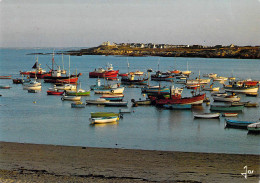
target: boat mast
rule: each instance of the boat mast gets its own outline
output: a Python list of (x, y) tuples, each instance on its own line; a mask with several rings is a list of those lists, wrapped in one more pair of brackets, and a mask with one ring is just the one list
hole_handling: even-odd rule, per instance
[(70, 83), (70, 54), (69, 56), (69, 85)]
[(64, 72), (64, 65), (63, 56), (63, 52), (62, 54), (62, 58), (63, 70)]
[(129, 69), (130, 65), (129, 67), (128, 56), (127, 58), (127, 62), (128, 70), (128, 75), (129, 73)]
[(54, 69), (54, 52), (53, 50), (52, 59), (52, 72)]

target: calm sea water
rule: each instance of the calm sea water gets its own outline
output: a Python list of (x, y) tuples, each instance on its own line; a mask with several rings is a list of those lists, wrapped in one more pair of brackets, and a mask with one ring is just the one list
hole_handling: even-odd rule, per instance
[[(71, 108), (69, 101), (61, 101), (60, 96), (47, 96), (46, 91), (53, 85), (42, 81), (43, 86), (41, 92), (37, 93), (30, 93), (22, 89), (22, 85), (16, 85), (12, 84), (12, 80), (0, 80), (0, 85), (9, 85), (13, 88), (9, 90), (0, 90), (1, 97), (0, 98), (0, 141), (63, 145), (118, 148), (177, 151), (202, 152), (233, 153), (248, 154), (260, 154), (260, 135), (252, 135), (247, 133), (247, 130), (233, 129), (226, 129), (223, 116), (219, 119), (193, 119), (193, 112), (209, 112), (209, 107), (204, 104), (189, 110), (177, 111), (160, 109), (153, 106), (140, 106), (132, 109), (130, 99), (136, 99), (143, 98), (140, 88), (126, 88), (124, 93), (125, 95), (125, 100), (129, 101), (128, 108), (132, 113), (124, 114), (124, 118), (120, 120), (118, 124), (91, 126), (89, 120), (90, 116), (90, 112), (105, 111), (118, 112), (120, 108), (116, 107), (86, 106), (86, 108), (78, 109)], [(88, 79), (88, 73), (99, 67), (103, 67), (108, 63), (112, 63), (115, 69), (119, 69), (121, 73), (127, 72), (127, 59), (130, 64), (130, 71), (140, 70), (145, 72), (149, 67), (157, 71), (159, 65), (159, 69), (163, 71), (170, 69), (186, 70), (188, 65), (189, 70), (193, 71), (192, 77), (198, 77), (199, 71), (201, 74), (215, 72), (219, 75), (229, 77), (233, 75), (238, 78), (245, 79), (250, 78), (260, 80), (260, 60), (201, 58), (175, 58), (141, 57), (91, 56), (71, 57), (71, 72), (80, 72), (84, 75), (80, 76), (81, 87), (88, 90), (90, 85), (95, 84), (96, 79)], [(19, 70), (30, 70), (36, 59), (36, 55), (28, 55), (28, 53), (51, 53), (54, 49), (0, 49), (0, 75), (12, 75), (13, 78), (19, 77)], [(259, 108), (245, 108), (243, 112), (236, 119), (242, 120), (257, 121), (260, 117), (260, 113)], [(46, 54), (38, 56), (43, 68), (49, 70), (46, 65), (51, 66), (51, 55)], [(243, 101), (251, 101), (260, 103), (259, 97), (248, 97), (241, 95)], [(58, 65), (62, 65), (61, 55), (55, 55), (55, 60)], [(82, 99), (95, 99), (101, 97), (93, 93), (89, 96)], [(68, 56), (64, 56), (64, 61), (65, 67), (68, 71)], [(190, 96), (190, 90), (184, 89), (183, 96)], [(165, 82), (161, 82), (161, 85), (170, 85), (170, 83)], [(150, 82), (154, 85), (158, 85), (158, 82)], [(175, 86), (181, 87), (181, 85), (175, 84)]]

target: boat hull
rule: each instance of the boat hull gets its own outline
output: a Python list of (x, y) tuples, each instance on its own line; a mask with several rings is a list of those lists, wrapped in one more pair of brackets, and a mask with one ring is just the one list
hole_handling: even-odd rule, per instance
[(89, 78), (116, 78), (118, 74), (119, 70), (114, 70), (112, 71), (107, 71), (100, 73), (101, 72), (96, 72), (94, 71), (95, 72), (90, 72), (89, 74)]
[(260, 122), (256, 122), (258, 123), (254, 123), (247, 126), (248, 131), (251, 132), (256, 132), (260, 133)]
[(237, 113), (225, 113), (221, 116), (228, 117), (235, 117), (239, 114)]
[(220, 117), (220, 113), (211, 113), (197, 114), (195, 113), (193, 114), (194, 118), (201, 118), (206, 119), (219, 118)]
[(226, 102), (239, 102), (240, 100), (240, 98), (238, 97), (229, 97), (226, 96), (222, 97), (213, 97), (214, 102), (215, 101)]
[(94, 124), (99, 124), (112, 123), (117, 121), (119, 119), (116, 117), (102, 117), (100, 118), (90, 118), (91, 123)]
[(255, 86), (251, 87), (245, 87), (247, 88), (243, 87), (230, 87), (226, 86), (225, 88), (224, 86), (225, 91), (229, 92), (242, 93), (257, 93), (258, 91), (258, 87)]
[(128, 79), (122, 78), (121, 81), (122, 84), (127, 85), (147, 85), (148, 81), (148, 79), (136, 80), (131, 80), (127, 78)]
[(61, 95), (65, 92), (63, 90), (62, 92), (56, 91), (52, 91), (48, 90), (47, 93), (47, 95)]
[(109, 112), (91, 112), (91, 118), (106, 117), (110, 117), (114, 116), (119, 117), (119, 113)]
[(202, 104), (205, 97), (205, 94), (199, 94), (201, 95), (197, 95), (190, 97), (181, 98), (177, 98), (161, 99), (157, 99), (156, 101), (156, 105), (174, 104), (187, 104), (198, 105)]
[(244, 121), (240, 121), (234, 120), (226, 119), (226, 126), (228, 127), (243, 128), (247, 129), (247, 126), (254, 123), (256, 122)]
[(81, 103), (71, 103), (71, 108), (85, 108), (85, 104)]
[(79, 96), (64, 96), (60, 99), (62, 100), (73, 101), (80, 101), (81, 99), (81, 97)]
[(122, 87), (120, 88), (107, 89), (103, 90), (94, 90), (94, 93), (97, 94), (122, 94), (124, 90), (124, 87)]
[(80, 92), (76, 92), (70, 91), (65, 93), (69, 96), (89, 96), (90, 95), (90, 91)]
[(129, 102), (124, 102), (120, 101), (116, 102), (118, 101), (110, 101), (103, 104), (106, 106), (110, 106), (121, 107), (119, 106), (123, 107), (126, 107), (128, 103)]

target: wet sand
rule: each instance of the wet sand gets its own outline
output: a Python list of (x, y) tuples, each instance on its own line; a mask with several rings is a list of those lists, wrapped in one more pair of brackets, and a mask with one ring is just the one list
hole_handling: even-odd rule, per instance
[[(260, 182), (260, 155), (254, 155), (224, 154), (206, 153), (178, 152), (160, 151), (136, 150), (120, 149), (98, 148), (80, 147), (27, 144), (0, 142), (0, 182), (71, 182), (237, 182)], [(250, 170), (254, 170), (253, 174), (248, 174), (247, 180), (240, 174), (245, 172), (245, 165)]]

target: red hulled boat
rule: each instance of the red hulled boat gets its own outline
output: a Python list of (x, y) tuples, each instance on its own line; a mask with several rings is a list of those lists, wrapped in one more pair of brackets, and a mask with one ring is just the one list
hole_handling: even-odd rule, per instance
[(57, 70), (54, 70), (54, 55), (53, 53), (52, 62), (52, 66), (51, 75), (49, 76), (45, 76), (44, 78), (44, 82), (51, 83), (77, 83), (78, 79), (78, 77), (82, 74), (80, 73), (76, 75), (62, 76), (62, 72), (59, 66)]
[(158, 105), (171, 104), (187, 104), (198, 105), (202, 104), (206, 94), (204, 93), (205, 94), (201, 94), (195, 95), (191, 97), (185, 97), (183, 98), (179, 97), (171, 96), (171, 98), (165, 99), (160, 99), (156, 100), (156, 104)]
[(113, 70), (112, 64), (110, 64), (107, 68), (106, 70), (102, 68), (95, 69), (95, 71), (91, 72), (89, 72), (89, 78), (108, 78), (108, 79), (112, 78), (116, 78), (118, 74), (119, 70)]
[(191, 97), (181, 97), (182, 90), (181, 90), (178, 88), (176, 88), (172, 87), (171, 92), (170, 98), (159, 98), (155, 99), (156, 106), (157, 105), (174, 104), (187, 104), (198, 105), (202, 104), (204, 99), (206, 95), (205, 93), (203, 94), (194, 95)]
[(37, 56), (35, 64), (33, 65), (32, 69), (35, 69), (31, 71), (20, 71), (20, 74), (23, 75), (28, 75), (32, 78), (35, 78), (35, 73), (37, 78), (42, 78), (40, 79), (44, 78), (44, 76), (50, 75), (50, 72), (47, 72), (40, 67), (41, 64), (38, 63), (38, 58)]
[(47, 93), (47, 95), (61, 95), (65, 92), (64, 91), (52, 90), (48, 90)]

